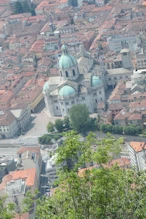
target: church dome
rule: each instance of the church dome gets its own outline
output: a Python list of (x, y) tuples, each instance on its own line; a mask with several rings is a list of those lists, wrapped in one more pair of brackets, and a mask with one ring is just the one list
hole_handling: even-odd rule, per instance
[(64, 97), (69, 96), (75, 94), (76, 91), (75, 90), (73, 87), (66, 85), (59, 90), (59, 95)]
[(45, 92), (49, 90), (49, 85), (48, 81), (44, 84), (43, 88), (43, 92)]
[(102, 84), (102, 83), (99, 77), (94, 75), (95, 76), (92, 76), (91, 82), (91, 86), (94, 87), (95, 87)]
[(61, 51), (62, 49), (62, 54), (59, 60), (59, 68), (62, 69), (68, 69), (72, 67), (77, 65), (77, 62), (75, 58), (73, 57), (75, 56), (70, 55), (68, 52), (67, 47), (66, 45), (62, 45)]

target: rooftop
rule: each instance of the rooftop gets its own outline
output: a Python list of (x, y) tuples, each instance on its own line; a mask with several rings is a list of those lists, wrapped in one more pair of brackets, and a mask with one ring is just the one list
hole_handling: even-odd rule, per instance
[(129, 144), (132, 149), (136, 151), (134, 152), (141, 152), (142, 150), (146, 150), (146, 143), (144, 142), (130, 142), (130, 144)]

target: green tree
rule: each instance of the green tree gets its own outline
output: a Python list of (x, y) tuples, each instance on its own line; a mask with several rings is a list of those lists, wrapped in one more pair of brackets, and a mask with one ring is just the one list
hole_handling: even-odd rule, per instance
[(0, 199), (0, 219), (13, 219), (16, 213), (16, 207), (15, 203), (8, 203), (7, 201), (7, 197), (5, 196), (1, 196)]
[(29, 13), (31, 10), (27, 2), (25, 1), (23, 4), (23, 12), (25, 13)]
[(69, 112), (70, 119), (72, 128), (75, 130), (79, 131), (77, 132), (82, 132), (86, 131), (87, 127), (87, 122), (89, 118), (89, 112), (87, 107), (85, 106), (87, 105), (82, 104), (78, 104), (73, 106), (72, 107)]
[(52, 138), (50, 135), (46, 134), (41, 137), (39, 137), (39, 143), (42, 144), (49, 144), (51, 142)]
[[(122, 139), (116, 139), (110, 135), (106, 138), (99, 142), (97, 142), (93, 134), (89, 134), (84, 142), (80, 142), (80, 137), (72, 132), (66, 134), (66, 139), (63, 145), (58, 149), (57, 164), (64, 163), (69, 158), (73, 161), (78, 160), (71, 169), (64, 165), (59, 175), (59, 186), (55, 193), (52, 197), (40, 199), (37, 206), (36, 211), (38, 218), (45, 219), (93, 219), (97, 218), (104, 219), (142, 219), (146, 218), (146, 213), (145, 209), (146, 201), (146, 188), (145, 184), (146, 178), (146, 174), (142, 172), (138, 173), (133, 169), (124, 169), (120, 168), (116, 165), (107, 168), (114, 156), (118, 154), (120, 150), (120, 144), (122, 143)], [(79, 169), (83, 164), (91, 161), (91, 160), (98, 164), (93, 168), (88, 168), (81, 172)], [(97, 145), (95, 153), (91, 148), (91, 145)]]
[(62, 132), (64, 127), (63, 126), (63, 121), (61, 119), (57, 119), (55, 122), (55, 128), (60, 132)]
[(100, 130), (105, 133), (109, 132), (110, 133), (114, 132), (113, 131), (113, 125), (109, 124), (101, 124), (100, 126)]
[(68, 116), (65, 116), (63, 122), (63, 123), (65, 126), (65, 128), (69, 129), (70, 127), (70, 121)]
[(121, 126), (113, 126), (113, 130), (112, 130), (114, 134), (123, 134), (123, 127)]
[(49, 132), (53, 132), (54, 130), (54, 124), (51, 122), (49, 122), (47, 126), (47, 131)]
[(98, 124), (96, 118), (93, 118), (89, 117), (87, 121), (86, 127), (87, 125), (87, 130), (90, 131), (97, 130), (98, 128)]
[(142, 129), (140, 127), (132, 126), (134, 125), (130, 125), (125, 127), (124, 128), (124, 133), (127, 135), (133, 135), (131, 136), (137, 135), (141, 133), (142, 133)]
[(31, 9), (30, 11), (32, 15), (32, 16), (36, 16), (36, 13), (34, 9)]
[(14, 6), (15, 14), (18, 14), (23, 13), (23, 8), (22, 4), (18, 1), (17, 1)]

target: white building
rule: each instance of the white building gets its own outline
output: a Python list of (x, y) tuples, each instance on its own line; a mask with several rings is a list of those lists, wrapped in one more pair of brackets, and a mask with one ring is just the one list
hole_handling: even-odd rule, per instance
[(109, 45), (110, 50), (116, 52), (120, 52), (123, 48), (127, 48), (131, 51), (129, 52), (134, 52), (138, 49), (138, 45), (140, 42), (140, 41), (139, 37), (138, 37), (134, 35), (114, 35), (116, 36), (112, 36), (108, 38), (107, 37), (107, 41)]
[(10, 109), (2, 109), (0, 112), (0, 138), (12, 138), (16, 135), (17, 135), (19, 131), (22, 132), (24, 132), (30, 120), (31, 113), (29, 105), (25, 104), (18, 104), (17, 106)]
[[(45, 83), (44, 88), (43, 86), (43, 91), (46, 107), (49, 112), (52, 116), (61, 116), (63, 117), (67, 115), (71, 107), (76, 104), (85, 104), (88, 108), (90, 113), (96, 112), (98, 108), (98, 103), (105, 101), (105, 93), (103, 84), (101, 78), (94, 73), (94, 75), (88, 71), (83, 71), (81, 75), (80, 69), (81, 69), (75, 57), (70, 54), (69, 53), (66, 45), (62, 45), (62, 54), (59, 60), (58, 67), (59, 72), (61, 76), (55, 77), (50, 77), (49, 81)], [(84, 63), (85, 65), (89, 63)]]
[(22, 149), (21, 147), (17, 153), (19, 154), (20, 162), (19, 166), (17, 166), (17, 170), (18, 168), (21, 169), (25, 169), (34, 168), (36, 169), (36, 173), (38, 185), (39, 185), (41, 169), (42, 169), (42, 159), (40, 151), (40, 148), (38, 147), (22, 147)]
[(130, 142), (128, 145), (128, 149), (130, 157), (131, 163), (132, 166), (137, 168), (138, 171), (145, 170), (146, 168), (146, 143), (144, 142)]

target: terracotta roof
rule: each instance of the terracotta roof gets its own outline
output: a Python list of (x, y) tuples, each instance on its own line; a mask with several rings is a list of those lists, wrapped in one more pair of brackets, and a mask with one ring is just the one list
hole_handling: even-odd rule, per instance
[(23, 170), (13, 171), (3, 177), (2, 182), (0, 185), (0, 190), (3, 190), (5, 187), (6, 183), (11, 182), (9, 181), (20, 179), (24, 179), (26, 183), (26, 184), (28, 187), (33, 186), (35, 185), (36, 179), (36, 168), (31, 168), (29, 169)]
[[(130, 165), (130, 160), (126, 158), (118, 158), (120, 159), (113, 160), (107, 164), (103, 164), (104, 167), (109, 167), (107, 168), (111, 167), (116, 164), (120, 167), (124, 167), (125, 166), (126, 167)], [(92, 166), (87, 168), (80, 169), (78, 172), (78, 176), (81, 177), (83, 177), (85, 175), (85, 171), (95, 169), (93, 168), (97, 168), (100, 166), (98, 165), (94, 165), (96, 166)]]
[(109, 108), (110, 112), (112, 110), (122, 110), (123, 109), (123, 105), (121, 104), (109, 104), (108, 110)]
[(98, 109), (104, 109), (105, 107), (105, 103), (103, 102), (99, 102), (98, 105)]
[(102, 11), (109, 11), (113, 8), (111, 6), (105, 5), (107, 6), (99, 7), (94, 7), (93, 12)]
[(146, 107), (146, 100), (144, 100), (140, 102), (131, 102), (129, 105), (130, 108), (137, 108)]
[(21, 217), (20, 215), (16, 215), (14, 219), (29, 219), (29, 213), (27, 212), (22, 214), (21, 213)]
[(137, 120), (141, 120), (142, 119), (142, 115), (137, 113), (133, 114), (132, 116), (130, 116), (128, 120), (132, 120), (130, 121)]
[(134, 149), (132, 150), (136, 150), (134, 151), (139, 152), (145, 149), (146, 151), (146, 143), (144, 142), (130, 142), (130, 144), (128, 145), (132, 146), (130, 147)]
[(122, 110), (115, 116), (114, 120), (125, 120), (125, 119), (130, 117), (131, 115), (131, 113), (126, 111), (124, 108), (123, 110)]
[(1, 114), (0, 115), (0, 126), (9, 126), (15, 119), (14, 115), (12, 114), (10, 110), (2, 110), (4, 109), (0, 110)]
[(112, 161), (105, 165), (103, 166), (106, 167), (111, 167), (116, 164), (120, 167), (126, 167), (130, 165), (130, 160), (126, 158), (120, 158), (118, 159), (112, 160)]

